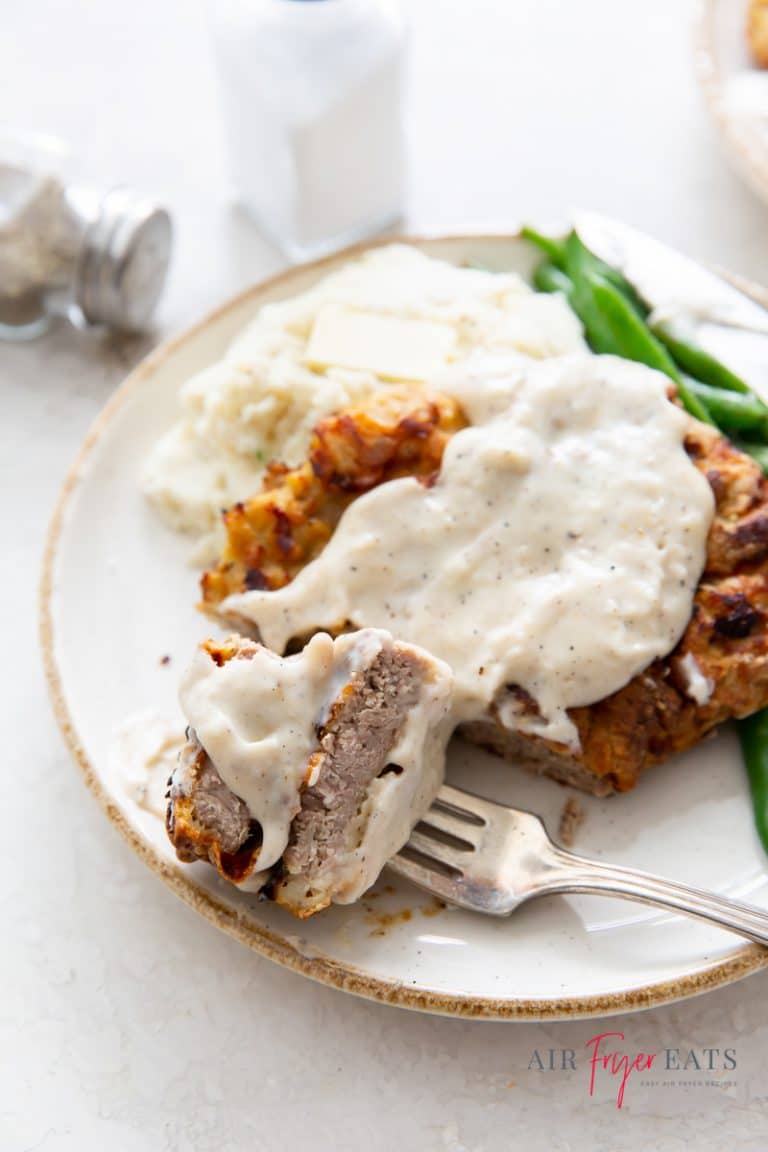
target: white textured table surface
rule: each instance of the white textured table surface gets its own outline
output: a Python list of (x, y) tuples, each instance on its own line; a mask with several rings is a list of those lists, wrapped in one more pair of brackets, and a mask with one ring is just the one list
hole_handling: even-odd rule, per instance
[[(612, 1021), (546, 1025), (484, 1024), (422, 1017), (349, 998), (270, 965), (200, 920), (134, 858), (86, 793), (54, 727), (40, 671), (35, 618), (39, 560), (49, 513), (63, 473), (91, 419), (142, 349), (135, 345), (114, 346), (62, 329), (36, 345), (0, 348), (0, 473), (5, 541), (1, 728), (4, 766), (0, 886), (0, 1149), (4, 1152), (279, 1150), (501, 1149), (676, 1149), (766, 1148), (767, 975), (694, 1001)], [(760, 279), (768, 267), (768, 218), (728, 171), (693, 79), (688, 3), (531, 0), (479, 0), (462, 5), (413, 0), (412, 185), (408, 222), (417, 230), (459, 230), (468, 225), (508, 226), (524, 215), (555, 223), (573, 207), (591, 207), (624, 217), (699, 256)], [(81, 156), (81, 172), (99, 182), (127, 181), (168, 197), (179, 223), (176, 261), (160, 320), (163, 334), (180, 328), (224, 296), (279, 266), (279, 258), (226, 209), (210, 59), (202, 15), (193, 0), (27, 1), (6, 6), (0, 49), (0, 108), (11, 125), (61, 133)], [(736, 1068), (713, 1079), (705, 1071), (669, 1072), (650, 1084), (631, 1078), (622, 1111), (615, 1109), (616, 1084), (602, 1074), (590, 1099), (584, 1044), (599, 1031), (624, 1031), (623, 1051), (695, 1050), (705, 1070), (704, 1049), (733, 1049)], [(543, 1071), (550, 1047), (575, 1049), (575, 1070)]]

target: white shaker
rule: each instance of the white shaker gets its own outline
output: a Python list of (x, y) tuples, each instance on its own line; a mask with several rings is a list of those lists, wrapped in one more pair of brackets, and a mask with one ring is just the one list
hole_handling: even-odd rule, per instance
[(235, 196), (267, 236), (294, 260), (310, 259), (391, 226), (402, 215), (405, 173), (402, 104), (405, 32), (399, 6), (389, 0), (211, 0), (209, 9)]

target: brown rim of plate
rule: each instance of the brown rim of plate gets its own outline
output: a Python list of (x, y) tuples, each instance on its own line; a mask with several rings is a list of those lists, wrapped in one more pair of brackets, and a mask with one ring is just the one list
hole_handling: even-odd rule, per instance
[[(176, 337), (160, 345), (135, 368), (96, 417), (67, 474), (59, 494), (46, 538), (40, 592), (40, 635), (46, 679), (56, 718), (67, 746), (94, 797), (137, 854), (172, 890), (209, 921), (241, 942), (278, 963), (322, 983), (373, 1000), (415, 1010), (465, 1018), (525, 1020), (574, 1019), (635, 1011), (694, 996), (731, 983), (768, 966), (768, 950), (754, 943), (743, 946), (725, 960), (686, 976), (604, 995), (536, 1000), (512, 1000), (437, 992), (371, 976), (357, 968), (322, 957), (305, 955), (286, 938), (258, 924), (246, 924), (236, 910), (195, 885), (181, 870), (169, 865), (139, 836), (107, 794), (85, 752), (71, 718), (54, 653), (54, 635), (51, 604), (55, 563), (66, 509), (84, 463), (110, 420), (126, 400), (162, 363), (192, 337), (226, 313), (297, 275), (359, 254), (367, 249), (395, 242), (423, 245), (444, 242), (504, 243), (517, 237), (517, 233), (437, 236), (389, 236), (377, 241), (359, 244), (309, 264), (289, 268), (239, 293)], [(768, 289), (729, 274), (728, 279), (763, 307), (768, 308)]]
[(716, 123), (725, 142), (741, 172), (756, 194), (768, 201), (768, 148), (763, 144), (757, 144), (754, 132), (744, 125), (740, 127), (734, 119), (726, 114), (723, 105), (724, 82), (716, 50), (714, 25), (717, 0), (699, 0), (694, 28), (695, 70), (711, 114)]

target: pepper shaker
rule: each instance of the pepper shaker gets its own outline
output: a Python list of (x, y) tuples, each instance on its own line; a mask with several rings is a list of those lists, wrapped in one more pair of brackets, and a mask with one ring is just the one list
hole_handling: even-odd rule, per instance
[(153, 200), (125, 188), (104, 191), (68, 184), (64, 177), (66, 149), (48, 136), (0, 137), (0, 339), (29, 339), (44, 332), (53, 316), (63, 314), (81, 326), (99, 325), (132, 332), (147, 327), (163, 289), (171, 251), (171, 223), (168, 211)]

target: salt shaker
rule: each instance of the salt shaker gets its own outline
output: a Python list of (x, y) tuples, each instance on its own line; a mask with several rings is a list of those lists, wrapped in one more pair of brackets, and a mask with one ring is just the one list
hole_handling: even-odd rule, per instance
[(81, 326), (98, 325), (129, 331), (141, 330), (148, 324), (161, 293), (170, 257), (171, 224), (168, 212), (152, 200), (123, 188), (104, 191), (70, 184), (65, 180), (66, 149), (53, 138), (29, 135), (0, 137), (0, 339), (29, 339), (44, 332), (52, 316), (62, 313)]
[(209, 0), (209, 18), (214, 44), (235, 195), (266, 235), (294, 260), (317, 256), (379, 231), (395, 222), (403, 212), (404, 156), (402, 97), (405, 33), (399, 6), (391, 0)]

